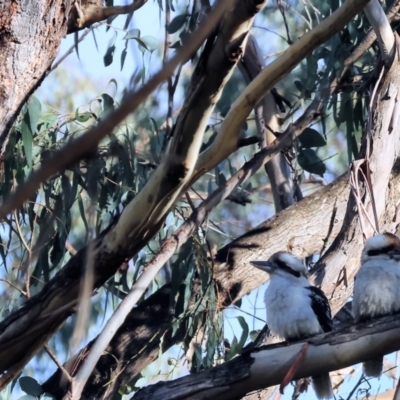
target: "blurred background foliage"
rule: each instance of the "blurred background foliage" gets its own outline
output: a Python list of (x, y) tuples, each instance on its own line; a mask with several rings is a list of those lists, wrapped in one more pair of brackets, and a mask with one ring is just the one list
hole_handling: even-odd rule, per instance
[[(97, 151), (42, 186), (37, 195), (0, 225), (0, 313), (3, 318), (40, 290), (75, 253), (120, 216), (124, 207), (143, 187), (160, 161), (166, 132), (167, 86), (163, 86), (101, 144)], [(22, 110), (9, 141), (1, 175), (1, 197), (5, 197), (56, 149), (98, 123), (121, 99), (127, 89), (141, 84), (156, 70), (163, 67), (165, 0), (147, 4), (131, 19), (121, 16), (96, 28), (81, 41), (69, 37), (60, 54), (71, 45), (74, 54), (61, 63), (45, 80), (42, 86), (29, 100)], [(217, 249), (273, 215), (274, 207), (270, 184), (264, 170), (260, 170), (214, 210), (208, 220), (164, 267), (145, 294), (151, 294), (166, 282), (172, 282), (174, 293), (183, 293), (175, 307), (177, 321), (188, 313), (188, 304), (195, 277), (198, 284), (197, 304), (190, 311), (185, 342), (169, 351), (148, 367), (129, 385), (121, 390), (121, 395), (156, 380), (176, 377), (187, 370), (198, 371), (234, 357), (265, 323), (265, 316), (258, 291), (221, 314), (217, 315), (212, 256)], [(377, 46), (372, 46), (350, 70), (316, 122), (306, 130), (291, 150), (292, 175), (299, 180), (303, 194), (307, 195), (344, 173), (350, 161), (357, 156), (369, 101), (369, 86), (377, 56)], [(136, 257), (93, 296), (87, 335), (81, 345), (94, 337), (136, 280), (145, 264), (158, 250), (162, 241), (173, 233), (197, 205), (230, 177), (259, 150), (258, 144), (242, 148), (196, 182), (170, 213), (160, 231)], [(276, 88), (291, 104), (281, 116), (283, 128), (300, 116), (329, 78), (341, 75), (344, 61), (364, 37), (369, 25), (365, 17), (360, 14), (345, 28), (306, 59)], [(269, 2), (257, 19), (252, 30), (267, 65), (302, 35), (342, 4), (340, 0), (273, 1)], [(197, 15), (193, 13), (193, 0), (167, 0), (172, 12), (172, 20), (167, 28), (170, 47), (166, 56), (184, 43), (187, 36), (195, 28)], [(232, 104), (246, 85), (237, 68), (226, 86), (207, 128), (204, 143), (211, 142)], [(71, 317), (49, 344), (62, 363), (71, 352), (70, 344), (76, 317)], [(182, 67), (174, 96), (173, 118), (178, 114), (197, 59), (197, 55)], [(57, 366), (48, 362), (48, 356), (43, 350), (22, 372), (40, 382), (45, 380)], [(187, 362), (184, 357), (195, 333), (199, 318), (206, 318), (204, 337), (195, 347), (192, 359)], [(243, 138), (257, 135), (253, 112), (242, 130)], [(160, 27), (154, 36), (141, 33), (150, 22)], [(19, 387), (34, 396), (34, 382), (22, 381)], [(91, 63), (91, 57), (103, 60), (103, 65)]]

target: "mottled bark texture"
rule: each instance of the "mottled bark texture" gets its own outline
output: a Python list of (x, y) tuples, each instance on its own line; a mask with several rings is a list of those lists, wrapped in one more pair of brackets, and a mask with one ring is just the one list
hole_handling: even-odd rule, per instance
[(67, 18), (71, 5), (71, 0), (5, 0), (0, 3), (0, 52), (1, 56), (0, 73), (0, 157), (3, 155), (11, 128), (23, 105), (40, 83), (57, 54), (61, 41), (67, 31)]

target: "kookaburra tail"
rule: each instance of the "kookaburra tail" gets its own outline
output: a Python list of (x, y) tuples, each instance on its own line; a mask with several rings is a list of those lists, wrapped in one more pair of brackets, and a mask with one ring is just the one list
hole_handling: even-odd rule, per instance
[[(271, 331), (285, 340), (292, 341), (298, 340), (322, 333), (331, 331), (333, 327), (329, 303), (323, 292), (309, 283), (306, 277), (307, 270), (301, 261), (291, 254), (286, 252), (278, 252), (271, 256), (268, 261), (258, 261), (250, 262), (256, 267), (270, 274), (270, 282), (265, 294), (265, 301), (268, 325)], [(312, 381), (315, 392), (319, 399), (328, 399), (333, 397), (332, 385), (328, 373), (324, 373), (312, 377)]]
[[(394, 313), (400, 310), (400, 239), (396, 236), (390, 233), (383, 233), (368, 239), (365, 244), (361, 257), (361, 267), (355, 278), (352, 308), (354, 317), (356, 321), (364, 321), (375, 318)], [(364, 363), (363, 367), (365, 375), (373, 377), (378, 377), (382, 374), (383, 357), (378, 357)]]

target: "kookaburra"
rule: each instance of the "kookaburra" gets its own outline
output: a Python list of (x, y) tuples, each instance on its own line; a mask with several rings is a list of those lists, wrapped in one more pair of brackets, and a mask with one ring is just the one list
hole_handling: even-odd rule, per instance
[[(270, 282), (265, 293), (265, 306), (267, 310), (267, 320), (268, 326), (272, 332), (284, 339), (290, 341), (298, 340), (321, 333), (331, 331), (333, 327), (331, 312), (328, 301), (323, 291), (310, 284), (306, 278), (307, 270), (303, 263), (292, 254), (281, 251), (272, 255), (268, 261), (252, 261), (251, 264), (269, 274)], [(333, 397), (332, 385), (328, 373), (312, 376), (313, 387), (318, 399), (328, 399)]]
[[(356, 321), (364, 321), (378, 317), (391, 314), (400, 310), (400, 239), (396, 236), (390, 233), (384, 233), (369, 238), (366, 242), (361, 257), (361, 267), (355, 278), (352, 308), (354, 317)], [(365, 362), (363, 365), (365, 375), (373, 377), (381, 376), (383, 363), (383, 356), (378, 358)]]
[[(309, 283), (306, 277), (307, 270), (303, 263), (292, 254), (285, 252), (277, 252), (270, 257), (268, 261), (253, 261), (252, 265), (270, 274), (270, 282), (265, 294), (265, 301), (268, 326), (273, 333), (288, 341), (295, 341), (325, 332), (331, 331), (333, 327), (329, 303), (323, 292)], [(328, 372), (312, 377), (313, 387), (318, 399), (328, 399), (333, 397), (331, 381)]]

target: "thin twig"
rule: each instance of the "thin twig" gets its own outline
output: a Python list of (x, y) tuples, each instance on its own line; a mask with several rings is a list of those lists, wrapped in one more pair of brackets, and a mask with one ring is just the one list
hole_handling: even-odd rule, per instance
[(351, 391), (346, 400), (350, 400), (352, 397), (354, 393), (360, 385), (364, 379), (364, 374), (362, 374), (360, 378), (354, 387)]
[(72, 378), (69, 373), (58, 360), (54, 354), (48, 346), (49, 345), (44, 345), (44, 348), (47, 353), (57, 366), (62, 372), (68, 380), (68, 381), (72, 382)]
[(7, 284), (21, 293), (23, 296), (27, 297), (26, 291), (25, 293), (23, 290), (19, 288), (15, 285), (6, 279), (0, 278), (0, 282), (3, 282)]

